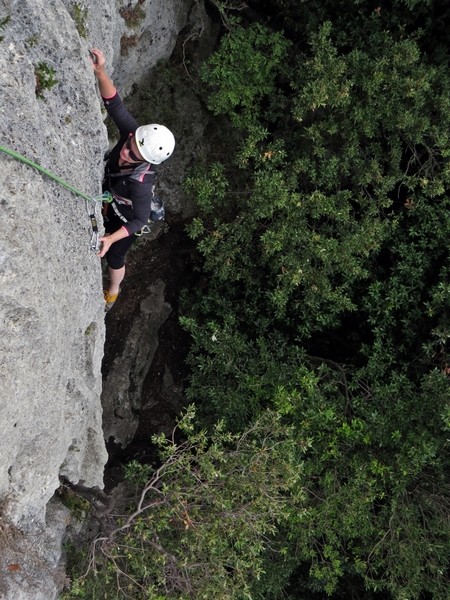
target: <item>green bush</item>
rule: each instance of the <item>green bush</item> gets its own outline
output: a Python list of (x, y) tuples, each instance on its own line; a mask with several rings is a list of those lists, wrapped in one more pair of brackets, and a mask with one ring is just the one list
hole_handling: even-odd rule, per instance
[(118, 518), (114, 529), (94, 542), (87, 575), (80, 576), (80, 563), (66, 598), (85, 598), (91, 600), (120, 597), (145, 598), (149, 600), (196, 598), (251, 598), (251, 583), (261, 577), (264, 553), (267, 548), (282, 554), (286, 552), (286, 543), (276, 537), (277, 528), (302, 512), (302, 491), (300, 487), (298, 465), (302, 455), (292, 437), (292, 429), (284, 425), (279, 417), (272, 413), (265, 413), (244, 434), (227, 433), (219, 423), (208, 436), (204, 431), (195, 431), (194, 411), (189, 410), (179, 424), (184, 440), (176, 442), (177, 432), (169, 439), (160, 436), (153, 439), (161, 451), (161, 465), (155, 471), (132, 462), (128, 468), (128, 478), (140, 491), (123, 518)]
[[(448, 453), (449, 402), (448, 359), (449, 270), (448, 253), (449, 226), (450, 84), (442, 46), (435, 52), (431, 24), (418, 31), (414, 14), (397, 2), (392, 14), (367, 13), (367, 3), (350, 2), (337, 17), (329, 2), (317, 3), (302, 23), (302, 39), (292, 16), (309, 11), (303, 3), (281, 2), (290, 33), (283, 35), (259, 26), (239, 27), (227, 34), (202, 74), (210, 87), (209, 106), (216, 116), (233, 125), (241, 140), (234, 154), (220, 164), (206, 165), (188, 178), (187, 189), (198, 199), (199, 213), (187, 230), (199, 250), (199, 266), (206, 281), (200, 293), (187, 298), (182, 322), (193, 338), (189, 397), (200, 402), (200, 413), (206, 423), (225, 417), (228, 429), (241, 429), (268, 408), (276, 411), (295, 427), (300, 440), (308, 439), (302, 481), (308, 493), (306, 517), (289, 527), (291, 561), (288, 566), (268, 553), (266, 573), (254, 589), (265, 598), (289, 589), (289, 578), (301, 577), (301, 589), (341, 594), (356, 581), (368, 594), (379, 591), (396, 599), (447, 598), (450, 535), (447, 518), (449, 491), (445, 476)], [(414, 3), (421, 14), (429, 14), (426, 2)], [(405, 26), (399, 24), (402, 9)]]

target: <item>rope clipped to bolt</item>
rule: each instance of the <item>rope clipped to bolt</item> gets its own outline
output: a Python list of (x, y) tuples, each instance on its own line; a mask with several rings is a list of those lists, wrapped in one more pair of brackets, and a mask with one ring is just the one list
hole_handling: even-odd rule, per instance
[[(97, 203), (112, 202), (112, 195), (108, 192), (104, 192), (103, 194), (94, 196), (86, 194), (70, 184), (57, 175), (19, 153), (3, 146), (0, 146), (0, 151), (23, 163), (28, 165), (42, 173), (73, 193), (86, 201), (86, 207), (89, 217), (92, 230), (92, 234), (90, 242), (90, 249), (97, 252), (99, 248), (99, 234), (97, 221), (95, 213), (95, 206)], [(93, 211), (88, 207), (92, 203)]]

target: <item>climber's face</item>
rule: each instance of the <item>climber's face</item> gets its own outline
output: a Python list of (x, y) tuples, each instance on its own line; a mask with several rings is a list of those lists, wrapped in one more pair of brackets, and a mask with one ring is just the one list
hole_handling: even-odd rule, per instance
[(130, 135), (120, 151), (120, 156), (122, 160), (129, 163), (138, 162), (144, 162), (144, 160), (138, 149), (136, 144), (134, 135), (130, 133)]

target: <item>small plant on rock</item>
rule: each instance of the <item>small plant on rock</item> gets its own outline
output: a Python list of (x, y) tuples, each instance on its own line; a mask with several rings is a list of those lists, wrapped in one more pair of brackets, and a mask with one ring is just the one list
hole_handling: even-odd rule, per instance
[(32, 48), (36, 46), (38, 44), (40, 37), (38, 34), (32, 34), (32, 35), (28, 37), (25, 41), (25, 44), (27, 48)]
[(120, 41), (121, 55), (123, 56), (127, 56), (129, 52), (130, 48), (136, 46), (139, 40), (138, 36), (137, 35), (125, 36), (126, 35), (122, 36)]
[(88, 33), (87, 22), (88, 8), (83, 4), (79, 2), (75, 2), (72, 6), (72, 12), (71, 10), (72, 17), (75, 23), (76, 28), (81, 38), (87, 38)]
[(45, 62), (39, 62), (35, 68), (36, 86), (36, 96), (41, 99), (44, 98), (43, 91), (50, 89), (58, 82), (55, 76), (55, 70)]
[[(0, 19), (0, 31), (5, 29), (6, 25), (8, 24), (10, 20), (10, 16), (3, 17), (5, 18)], [(0, 42), (3, 41), (3, 35), (0, 35)]]
[(119, 10), (119, 14), (122, 16), (128, 28), (137, 28), (144, 19), (146, 15), (145, 11), (141, 8), (141, 2), (139, 2), (133, 7), (123, 7)]

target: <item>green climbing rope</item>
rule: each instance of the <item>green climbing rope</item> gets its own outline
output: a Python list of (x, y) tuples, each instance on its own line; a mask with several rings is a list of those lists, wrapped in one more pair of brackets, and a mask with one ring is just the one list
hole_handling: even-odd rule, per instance
[[(95, 212), (95, 202), (112, 202), (112, 196), (110, 192), (106, 192), (101, 195), (95, 196), (90, 196), (84, 193), (65, 181), (60, 177), (19, 153), (6, 147), (0, 146), (0, 151), (32, 167), (58, 183), (79, 197), (86, 201), (86, 206), (92, 229), (92, 234), (90, 242), (90, 249), (97, 252), (99, 248), (99, 232)], [(89, 202), (94, 203), (94, 209), (89, 211)]]
[(102, 195), (98, 196), (90, 196), (84, 193), (65, 181), (60, 177), (17, 152), (6, 147), (0, 146), (0, 151), (30, 166), (44, 174), (81, 198), (85, 199), (86, 201), (101, 202), (109, 201)]

